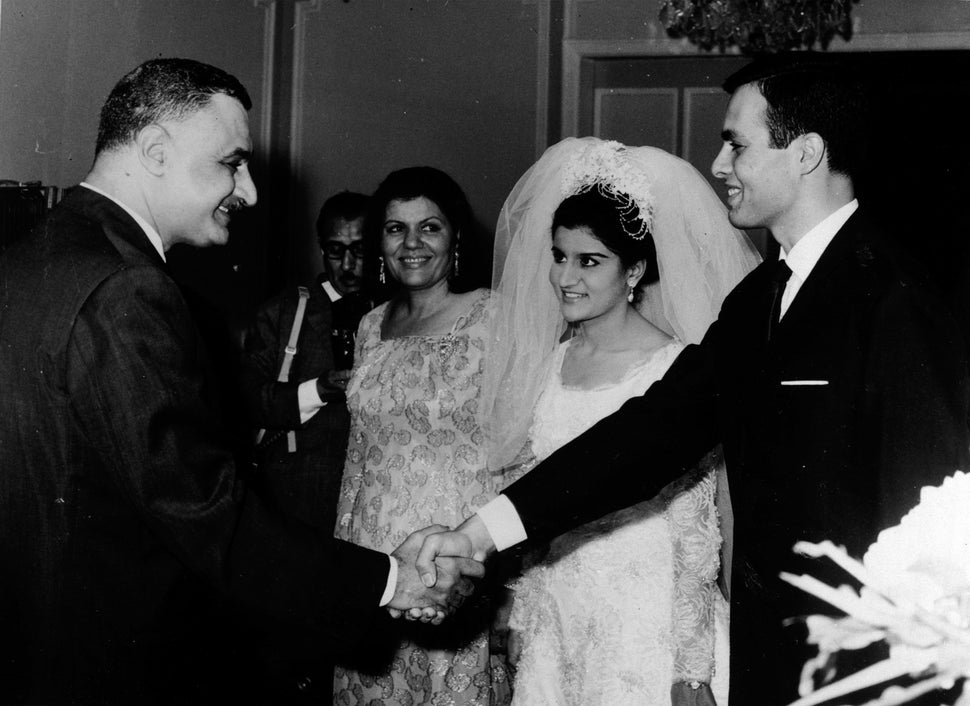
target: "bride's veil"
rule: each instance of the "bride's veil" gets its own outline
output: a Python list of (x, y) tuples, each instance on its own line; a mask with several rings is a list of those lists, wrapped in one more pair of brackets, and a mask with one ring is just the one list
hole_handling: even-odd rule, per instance
[[(489, 468), (496, 472), (512, 463), (526, 442), (534, 405), (543, 385), (546, 362), (566, 328), (548, 275), (552, 260), (550, 231), (553, 213), (563, 199), (574, 192), (576, 160), (595, 159), (616, 164), (624, 173), (641, 173), (647, 180), (652, 201), (652, 234), (656, 247), (660, 280), (647, 289), (639, 311), (653, 323), (686, 343), (697, 343), (717, 316), (724, 297), (761, 259), (747, 237), (729, 224), (724, 205), (701, 174), (686, 161), (654, 147), (628, 147), (594, 138), (568, 138), (550, 147), (517, 182), (502, 208), (497, 225), (493, 261), (493, 294), (482, 391), (482, 417), (485, 421)], [(610, 184), (610, 174), (599, 174), (594, 180)]]

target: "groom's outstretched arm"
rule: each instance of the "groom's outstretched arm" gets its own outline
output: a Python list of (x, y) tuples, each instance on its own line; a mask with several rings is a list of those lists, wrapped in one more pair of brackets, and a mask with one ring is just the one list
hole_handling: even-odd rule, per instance
[(624, 507), (651, 498), (690, 467), (720, 441), (717, 417), (717, 389), (713, 359), (719, 325), (714, 323), (701, 345), (686, 347), (662, 380), (578, 437), (565, 445), (451, 533), (429, 535), (418, 558), (418, 571), (434, 577), (433, 558), (449, 553), (450, 548), (468, 542), (475, 557), (482, 558), (525, 539), (546, 539)]

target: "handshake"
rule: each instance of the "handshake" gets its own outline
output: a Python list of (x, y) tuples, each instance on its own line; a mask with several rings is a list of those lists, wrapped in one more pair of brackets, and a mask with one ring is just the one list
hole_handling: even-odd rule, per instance
[(434, 525), (412, 533), (391, 555), (397, 560), (398, 572), (395, 593), (386, 607), (394, 618), (404, 615), (406, 619), (439, 624), (459, 607), (464, 600), (474, 592), (474, 580), (485, 576), (484, 560), (496, 549), (492, 539), (480, 518), (474, 515), (452, 531), (442, 525)]

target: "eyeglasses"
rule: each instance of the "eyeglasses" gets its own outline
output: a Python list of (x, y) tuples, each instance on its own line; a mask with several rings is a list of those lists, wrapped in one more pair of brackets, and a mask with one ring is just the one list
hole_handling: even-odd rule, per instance
[(355, 242), (348, 245), (344, 243), (336, 241), (328, 241), (322, 247), (324, 255), (327, 259), (339, 261), (343, 260), (348, 250), (354, 259), (361, 259), (365, 256), (365, 251), (363, 242)]

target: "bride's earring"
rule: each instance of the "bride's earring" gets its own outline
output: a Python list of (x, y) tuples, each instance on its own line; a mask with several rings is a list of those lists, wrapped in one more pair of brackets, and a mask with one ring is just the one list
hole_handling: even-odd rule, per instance
[(379, 270), (379, 281), (382, 285), (386, 283), (385, 268), (385, 263), (382, 255), (379, 259), (380, 263)]
[(632, 304), (634, 300), (635, 284), (628, 282), (628, 288), (627, 301)]

